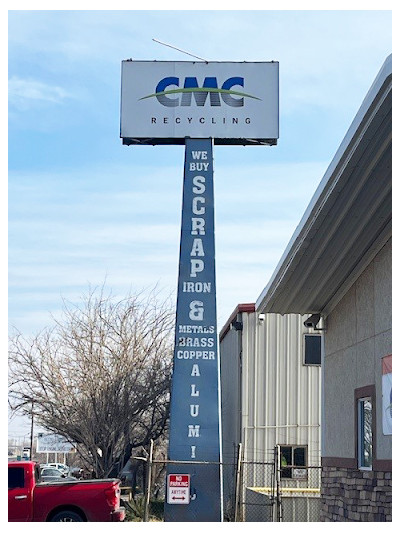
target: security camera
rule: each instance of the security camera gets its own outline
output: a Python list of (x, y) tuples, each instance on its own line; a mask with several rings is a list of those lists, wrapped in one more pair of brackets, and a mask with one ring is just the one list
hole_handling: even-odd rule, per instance
[(321, 316), (320, 314), (313, 314), (307, 318), (304, 322), (305, 327), (312, 328), (310, 327), (316, 328), (317, 325), (320, 320)]
[(259, 314), (258, 317), (259, 323), (263, 323), (265, 320), (265, 314)]

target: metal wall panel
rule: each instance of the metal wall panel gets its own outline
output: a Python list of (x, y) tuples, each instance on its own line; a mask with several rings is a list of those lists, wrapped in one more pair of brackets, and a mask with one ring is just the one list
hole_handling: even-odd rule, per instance
[(238, 444), (241, 439), (241, 419), (240, 414), (241, 392), (240, 362), (241, 350), (241, 337), (240, 332), (233, 330), (229, 330), (225, 336), (223, 344), (224, 356), (220, 358), (221, 364), (221, 411), (223, 415), (221, 419), (222, 429), (223, 482), (224, 502), (224, 509), (228, 512), (233, 509), (233, 496), (235, 492), (236, 474), (236, 469), (238, 454)]
[(306, 317), (298, 315), (285, 315), (265, 314), (265, 320), (260, 321), (256, 313), (243, 314), (243, 375), (247, 375), (247, 383), (243, 383), (246, 406), (243, 410), (243, 436), (245, 440), (246, 459), (259, 461), (272, 460), (272, 450), (276, 444), (308, 445), (308, 464), (319, 464), (320, 448), (320, 367), (303, 365), (303, 335), (310, 331), (302, 325)]
[[(241, 410), (226, 404), (222, 406), (223, 439), (224, 429), (232, 426), (234, 417), (238, 417), (241, 422), (241, 434), (239, 439), (244, 445), (244, 460), (249, 461), (272, 461), (274, 445), (306, 445), (308, 450), (308, 465), (320, 465), (321, 371), (320, 366), (304, 365), (303, 342), (304, 333), (315, 333), (312, 329), (306, 328), (303, 323), (307, 316), (266, 314), (261, 321), (258, 313), (241, 313), (239, 318), (243, 323), (243, 331), (231, 330), (221, 341), (222, 372), (221, 377), (225, 397), (237, 398), (237, 380), (233, 380), (224, 371), (224, 361), (232, 347), (232, 336), (242, 337), (241, 370)], [(239, 359), (236, 355), (231, 361), (234, 365)], [(227, 450), (225, 446), (223, 454), (225, 460)], [(258, 484), (259, 480), (253, 479)]]

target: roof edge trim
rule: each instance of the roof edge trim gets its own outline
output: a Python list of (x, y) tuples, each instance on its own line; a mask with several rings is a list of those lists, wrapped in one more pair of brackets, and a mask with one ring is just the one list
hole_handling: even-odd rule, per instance
[(246, 303), (242, 304), (238, 304), (223, 327), (222, 328), (219, 337), (220, 343), (230, 329), (230, 325), (235, 318), (239, 313), (251, 313), (255, 312), (255, 303)]
[(320, 182), (290, 240), (269, 281), (257, 299), (255, 306), (256, 311), (263, 312), (269, 312), (266, 308), (271, 296), (270, 292), (273, 286), (280, 284), (280, 279), (284, 274), (283, 269), (284, 265), (291, 262), (291, 258), (297, 253), (299, 245), (298, 240), (301, 235), (306, 232), (307, 225), (314, 216), (319, 204), (323, 199), (323, 193), (330, 186), (329, 182), (333, 179), (336, 170), (341, 166), (342, 162), (346, 157), (346, 153), (351, 150), (351, 146), (368, 112), (374, 103), (380, 92), (384, 89), (392, 75), (392, 55), (390, 54), (386, 59), (362, 103), (346, 134)]

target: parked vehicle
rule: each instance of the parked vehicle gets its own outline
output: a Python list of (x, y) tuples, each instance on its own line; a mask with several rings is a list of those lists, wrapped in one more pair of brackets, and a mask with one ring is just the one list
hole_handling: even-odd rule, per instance
[(120, 505), (120, 480), (116, 479), (94, 480), (81, 480), (53, 482), (41, 482), (39, 464), (32, 461), (16, 461), (8, 463), (8, 476), (9, 480), (8, 499), (8, 521), (23, 522), (33, 521), (38, 522), (96, 522), (123, 521), (125, 517), (125, 510)]
[(69, 472), (69, 474), (77, 479), (82, 479), (84, 476), (84, 470), (80, 467), (70, 467)]
[(40, 478), (41, 482), (74, 481), (76, 480), (76, 478), (68, 475), (60, 470), (56, 468), (50, 467), (40, 468)]
[(49, 467), (58, 469), (59, 470), (63, 473), (68, 474), (70, 469), (68, 466), (62, 463), (48, 463), (44, 464), (41, 464), (40, 466), (41, 470), (43, 468), (49, 468)]

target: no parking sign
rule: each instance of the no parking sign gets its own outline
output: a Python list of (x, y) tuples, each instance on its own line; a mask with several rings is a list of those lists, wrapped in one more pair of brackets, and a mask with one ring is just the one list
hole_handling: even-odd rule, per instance
[(190, 500), (190, 475), (186, 474), (169, 474), (167, 477), (167, 503), (172, 504), (189, 504)]

